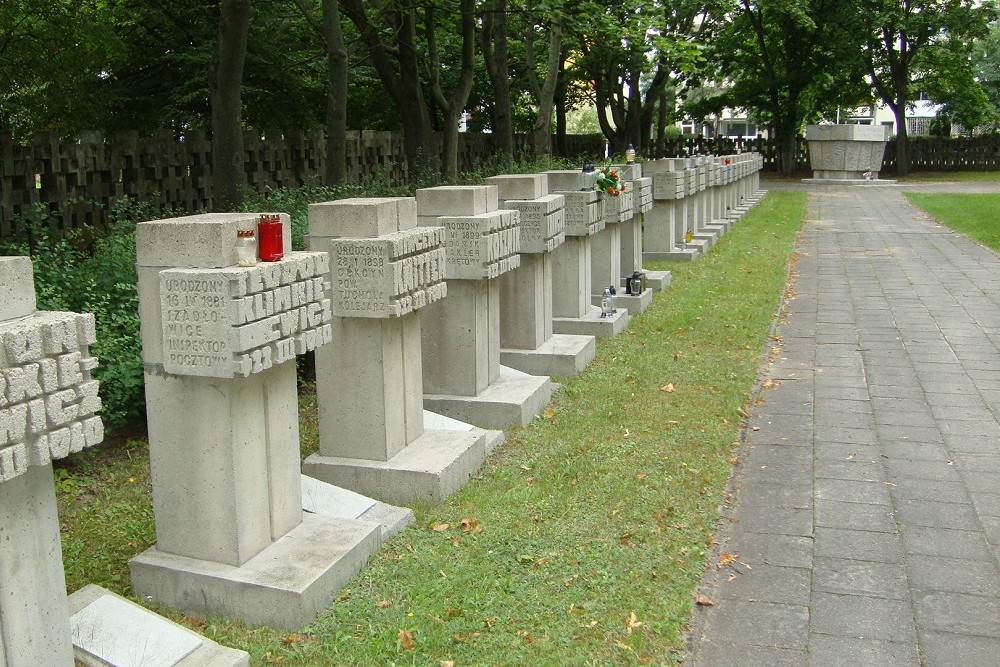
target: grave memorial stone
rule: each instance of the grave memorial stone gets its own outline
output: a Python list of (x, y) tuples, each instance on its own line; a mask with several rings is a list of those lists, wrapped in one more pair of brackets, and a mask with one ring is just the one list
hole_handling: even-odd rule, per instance
[[(584, 338), (564, 338), (555, 334), (593, 335), (582, 331), (555, 331), (553, 326), (554, 290), (554, 253), (566, 241), (565, 198), (562, 194), (548, 194), (548, 177), (544, 174), (498, 175), (487, 179), (487, 184), (497, 187), (501, 207), (519, 210), (522, 224), (521, 267), (501, 278), (501, 357), (524, 368), (532, 367), (521, 361), (534, 354), (543, 358), (540, 362), (536, 360), (530, 363), (553, 367), (558, 356), (572, 356), (574, 368), (583, 368), (591, 357), (590, 342)], [(526, 224), (546, 230), (547, 240), (543, 243), (525, 243), (524, 230)], [(528, 234), (536, 239), (541, 235)]]
[(567, 214), (566, 241), (553, 253), (553, 335), (573, 335), (591, 337), (611, 337), (623, 330), (628, 321), (625, 310), (621, 309), (610, 317), (602, 317), (601, 307), (592, 304), (591, 295), (598, 287), (593, 284), (592, 249), (594, 236), (602, 232), (606, 225), (605, 210), (606, 198), (602, 198), (595, 190), (593, 173), (574, 170), (552, 170), (545, 173), (549, 193), (564, 196)]
[[(669, 272), (656, 272), (644, 270), (642, 263), (642, 245), (644, 216), (652, 207), (652, 178), (642, 176), (642, 165), (637, 163), (614, 166), (627, 187), (627, 191), (633, 193), (633, 216), (621, 222), (620, 265), (620, 274), (616, 303), (629, 310), (631, 315), (639, 314), (651, 305), (653, 292), (662, 289), (669, 284), (670, 276)], [(639, 284), (638, 289), (633, 289), (633, 283)]]
[(361, 198), (309, 205), (309, 248), (330, 253), (329, 275), (332, 286), (333, 342), (316, 352), (317, 390), (320, 435), (319, 452), (308, 456), (302, 468), (307, 475), (390, 503), (439, 502), (469, 479), (485, 459), (486, 434), (480, 429), (426, 429), (424, 409), (420, 310), (447, 296), (445, 236), (444, 227), (418, 227), (414, 198)]
[[(0, 535), (0, 618), (0, 664), (10, 667), (70, 666), (76, 663), (137, 667), (142, 664), (133, 652), (109, 651), (105, 648), (121, 636), (144, 642), (145, 655), (168, 667), (186, 658), (185, 666), (214, 665), (240, 667), (250, 664), (247, 653), (223, 647), (94, 585), (66, 596), (52, 465), (51, 461), (100, 443), (104, 435), (97, 381), (90, 376), (98, 361), (89, 355), (89, 346), (97, 341), (93, 314), (36, 311), (32, 264), (28, 257), (0, 257)], [(160, 630), (154, 638), (143, 635), (142, 626), (155, 622)], [(87, 616), (101, 616), (101, 627), (88, 627)], [(134, 606), (128, 622), (120, 616), (125, 604)], [(171, 640), (184, 634), (184, 647), (179, 650)]]
[(500, 428), (524, 424), (544, 408), (551, 395), (551, 383), (548, 377), (528, 375), (502, 367), (500, 338), (500, 277), (520, 266), (520, 215), (518, 211), (498, 209), (497, 189), (492, 186), (443, 186), (417, 190), (416, 196), (419, 225), (445, 226), (446, 275), (449, 292), (448, 297), (421, 311), (423, 355), (424, 403), (430, 411), (479, 425)]
[(890, 128), (883, 126), (843, 124), (839, 125), (807, 125), (806, 134), (810, 155), (810, 166), (813, 172), (813, 178), (803, 180), (808, 183), (870, 184), (878, 181)]
[[(367, 561), (380, 545), (380, 525), (302, 513), (295, 356), (328, 345), (332, 337), (328, 254), (317, 252), (288, 252), (279, 261), (237, 267), (237, 230), (254, 228), (257, 215), (227, 212), (139, 223), (136, 228), (139, 301), (157, 544), (129, 561), (135, 592), (163, 604), (199, 616), (219, 615), (249, 623), (291, 629), (307, 624)], [(291, 246), (288, 215), (282, 214), (284, 248)]]

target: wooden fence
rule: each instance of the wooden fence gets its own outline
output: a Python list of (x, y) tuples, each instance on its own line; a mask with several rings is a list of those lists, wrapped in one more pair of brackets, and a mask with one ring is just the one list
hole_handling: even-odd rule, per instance
[[(130, 131), (106, 137), (98, 132), (85, 133), (77, 142), (60, 141), (56, 134), (38, 136), (31, 146), (16, 145), (8, 137), (0, 136), (0, 239), (9, 237), (42, 219), (55, 235), (73, 228), (106, 223), (109, 209), (119, 197), (127, 196), (151, 203), (163, 210), (196, 211), (213, 210), (212, 145), (203, 133), (192, 132), (179, 139), (167, 130), (142, 138)], [(248, 186), (259, 192), (321, 181), (326, 155), (323, 131), (245, 133), (245, 168)], [(911, 169), (915, 171), (1000, 170), (1000, 137), (990, 136), (967, 139), (911, 137)], [(401, 135), (393, 132), (349, 131), (347, 147), (348, 182), (359, 184), (379, 178), (396, 185), (409, 182)], [(778, 161), (773, 141), (755, 136), (742, 139), (691, 137), (679, 137), (665, 145), (666, 156), (757, 151), (763, 155), (765, 170), (775, 170)], [(472, 171), (494, 153), (491, 135), (466, 133), (460, 135), (459, 170)], [(567, 136), (567, 156), (602, 156), (605, 144), (602, 136)], [(890, 174), (896, 172), (893, 142), (888, 144), (882, 172)], [(797, 160), (799, 170), (808, 171), (808, 149), (804, 140), (799, 140)], [(516, 150), (530, 153), (530, 136), (516, 136)], [(441, 136), (436, 134), (427, 150), (440, 154)]]

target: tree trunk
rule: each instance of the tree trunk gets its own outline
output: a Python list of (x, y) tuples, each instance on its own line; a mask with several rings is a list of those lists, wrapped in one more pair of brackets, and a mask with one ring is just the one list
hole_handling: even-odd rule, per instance
[(534, 55), (532, 46), (533, 24), (529, 20), (526, 32), (526, 65), (529, 87), (538, 105), (538, 115), (533, 125), (532, 138), (535, 150), (538, 155), (552, 155), (552, 133), (551, 128), (552, 112), (561, 57), (562, 35), (562, 26), (557, 23), (550, 28), (548, 54), (544, 83), (540, 85), (534, 72), (535, 68)]
[(442, 88), (439, 74), (441, 69), (436, 37), (436, 26), (433, 7), (425, 7), (425, 31), (429, 60), (428, 76), (435, 101), (443, 113), (444, 117), (441, 175), (446, 182), (454, 182), (458, 176), (458, 144), (459, 124), (474, 83), (476, 18), (475, 11), (475, 0), (461, 0), (460, 6), (461, 16), (462, 56), (459, 76), (451, 95), (446, 97)]
[(221, 4), (216, 46), (211, 65), (210, 80), (210, 97), (213, 137), (213, 171), (215, 194), (214, 208), (221, 210), (230, 209), (242, 203), (242, 189), (246, 182), (244, 164), (243, 135), (241, 120), (241, 90), (250, 14), (250, 0), (222, 0)]
[(514, 148), (509, 66), (506, 0), (494, 0), (486, 5), (483, 15), (482, 46), (484, 61), (490, 80), (493, 97), (493, 103), (491, 109), (491, 128), (496, 152), (512, 161), (514, 157)]
[(344, 183), (346, 176), (346, 137), (347, 117), (346, 100), (348, 80), (348, 56), (344, 42), (338, 0), (323, 0), (323, 9), (322, 29), (327, 51), (328, 71), (328, 82), (326, 116), (326, 159), (324, 179), (326, 185), (333, 186)]
[(660, 158), (664, 157), (667, 114), (666, 108), (667, 102), (667, 97), (665, 89), (660, 91), (658, 103), (657, 116), (657, 134), (653, 153), (653, 157)]
[(910, 170), (909, 156), (908, 151), (908, 135), (905, 114), (905, 104), (896, 103), (892, 108), (894, 114), (896, 126), (895, 156), (896, 160), (896, 176), (904, 176), (908, 174)]

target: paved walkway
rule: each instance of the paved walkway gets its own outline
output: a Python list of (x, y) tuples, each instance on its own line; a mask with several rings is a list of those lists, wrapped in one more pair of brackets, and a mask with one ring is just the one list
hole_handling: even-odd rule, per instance
[[(813, 188), (807, 223), (800, 239), (789, 302), (777, 330), (781, 343), (753, 416), (734, 482), (733, 520), (722, 536), (722, 565), (698, 589), (715, 604), (696, 608), (690, 664), (702, 666), (1000, 665), (1000, 257), (935, 223), (903, 200), (900, 187), (879, 187)], [(947, 187), (949, 191), (998, 191), (995, 186)], [(906, 189), (945, 190), (940, 185)]]

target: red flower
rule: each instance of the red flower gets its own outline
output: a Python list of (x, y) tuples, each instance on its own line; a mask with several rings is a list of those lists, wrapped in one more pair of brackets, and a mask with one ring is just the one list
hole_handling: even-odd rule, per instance
[(615, 170), (611, 170), (610, 172), (610, 176), (616, 180), (618, 179), (618, 175), (616, 171)]
[(616, 193), (613, 187), (608, 187), (607, 190), (607, 194), (611, 195), (615, 195)]
[(627, 188), (627, 184), (623, 183), (620, 188), (620, 189), (623, 193)]

